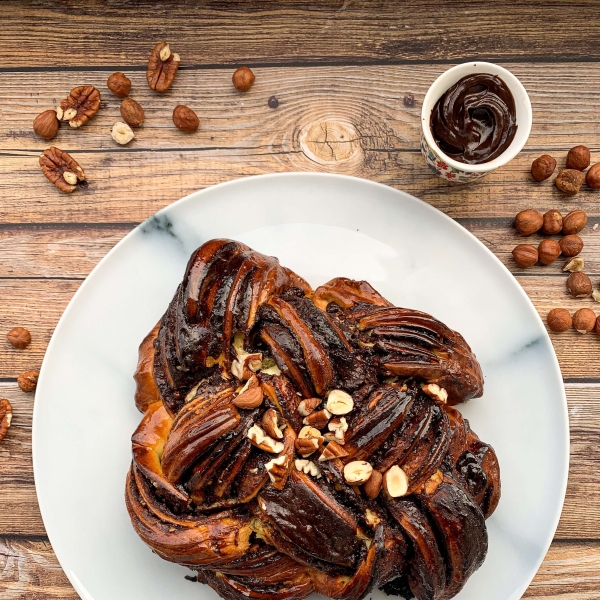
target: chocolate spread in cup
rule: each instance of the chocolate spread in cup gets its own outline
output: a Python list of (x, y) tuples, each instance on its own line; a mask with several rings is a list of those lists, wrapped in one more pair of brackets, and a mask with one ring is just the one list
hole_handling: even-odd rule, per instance
[(436, 103), (432, 111), (430, 125), (432, 134), (440, 150), (448, 156), (462, 163), (477, 164), (488, 162), (500, 156), (510, 145), (517, 131), (515, 102), (512, 93), (502, 79), (490, 74), (481, 73), (465, 76), (445, 92)]

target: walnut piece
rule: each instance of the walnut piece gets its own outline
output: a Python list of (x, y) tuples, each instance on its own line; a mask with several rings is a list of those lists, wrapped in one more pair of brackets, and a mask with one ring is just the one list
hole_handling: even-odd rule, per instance
[(7, 433), (11, 423), (12, 417), (12, 407), (8, 399), (0, 399), (0, 442), (3, 440)]
[(77, 183), (86, 180), (85, 173), (78, 163), (67, 153), (61, 150), (53, 146), (43, 152), (39, 160), (40, 167), (46, 178), (62, 191), (66, 193), (72, 193), (76, 188)]
[(159, 42), (153, 49), (149, 57), (147, 71), (146, 75), (149, 87), (154, 91), (165, 92), (171, 87), (180, 63), (180, 58), (178, 54), (172, 53), (168, 43), (164, 42)]
[(27, 393), (34, 392), (37, 386), (39, 375), (39, 371), (31, 370), (20, 374), (17, 381), (18, 385), (22, 391)]
[(70, 126), (74, 128), (78, 128), (87, 123), (99, 110), (101, 98), (99, 90), (93, 86), (79, 86), (71, 90), (67, 98), (63, 100), (57, 108), (57, 118), (62, 121), (68, 121)]

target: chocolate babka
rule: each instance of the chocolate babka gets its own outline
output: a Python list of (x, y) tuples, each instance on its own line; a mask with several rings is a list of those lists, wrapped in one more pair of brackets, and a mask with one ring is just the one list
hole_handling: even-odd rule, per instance
[(132, 438), (133, 460), (126, 483), (126, 503), (134, 528), (143, 541), (162, 558), (188, 567), (227, 600), (297, 600), (316, 592), (336, 600), (359, 600), (375, 588), (407, 598), (439, 600), (453, 598), (482, 563), (488, 550), (485, 520), (494, 512), (500, 497), (499, 465), (493, 449), (476, 436), (454, 405), (483, 394), (483, 379), (479, 364), (462, 336), (424, 312), (395, 307), (365, 282), (338, 278), (314, 290), (300, 277), (271, 258), (232, 240), (211, 240), (192, 254), (182, 282), (162, 319), (140, 345), (135, 402), (144, 416)]

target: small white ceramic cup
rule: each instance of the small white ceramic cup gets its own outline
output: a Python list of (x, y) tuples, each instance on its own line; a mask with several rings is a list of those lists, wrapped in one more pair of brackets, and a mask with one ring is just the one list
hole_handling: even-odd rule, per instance
[[(532, 111), (530, 99), (525, 89), (519, 80), (509, 71), (495, 64), (477, 61), (461, 64), (451, 68), (438, 77), (430, 87), (424, 99), (422, 108), (421, 151), (430, 169), (438, 176), (446, 180), (458, 183), (465, 183), (479, 179), (510, 161), (521, 151), (529, 136), (532, 124)], [(513, 140), (508, 148), (498, 157), (488, 162), (474, 165), (459, 162), (449, 157), (440, 150), (434, 140), (430, 127), (431, 112), (437, 101), (448, 89), (462, 78), (477, 73), (487, 73), (499, 76), (507, 85), (515, 99), (517, 131)]]

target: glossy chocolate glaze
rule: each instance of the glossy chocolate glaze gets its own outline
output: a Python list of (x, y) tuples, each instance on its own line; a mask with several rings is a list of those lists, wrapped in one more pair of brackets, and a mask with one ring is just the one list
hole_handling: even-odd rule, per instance
[(432, 134), (441, 151), (457, 161), (468, 164), (479, 164), (488, 162), (498, 157), (509, 147), (517, 131), (515, 102), (512, 93), (502, 79), (490, 74), (480, 73), (464, 77), (445, 92), (437, 102), (432, 110), (430, 124)]
[[(479, 364), (462, 336), (424, 312), (394, 307), (367, 283), (338, 278), (314, 291), (298, 276), (269, 258), (231, 240), (212, 240), (193, 253), (184, 278), (160, 323), (142, 342), (136, 378), (136, 404), (146, 414), (132, 438), (133, 462), (127, 482), (126, 503), (135, 531), (160, 557), (192, 568), (226, 600), (301, 600), (314, 592), (339, 600), (363, 600), (371, 590), (397, 580), (387, 591), (403, 590), (407, 584), (418, 600), (449, 600), (484, 559), (487, 548), (486, 518), (494, 512), (500, 496), (500, 471), (494, 450), (476, 436), (453, 405), (482, 394), (483, 380)], [(297, 410), (302, 399), (318, 397), (323, 408), (332, 388), (352, 395), (353, 408), (345, 417), (348, 429), (339, 441), (340, 457), (319, 461), (334, 449), (323, 425), (319, 446), (309, 457), (317, 471), (304, 472), (296, 443), (306, 415)], [(405, 498), (390, 498), (382, 488), (374, 499), (364, 488), (345, 481), (344, 466), (356, 460), (367, 460), (381, 476), (394, 465), (402, 468), (410, 481)], [(283, 426), (280, 450), (269, 452), (247, 436), (252, 425), (262, 425), (267, 410), (276, 410)], [(232, 365), (241, 351), (260, 355), (266, 371), (235, 375)], [(261, 404), (244, 407), (234, 401), (250, 375), (262, 396)], [(448, 391), (447, 402), (426, 394), (423, 383), (436, 384)], [(282, 460), (279, 471), (266, 471), (272, 459)]]

